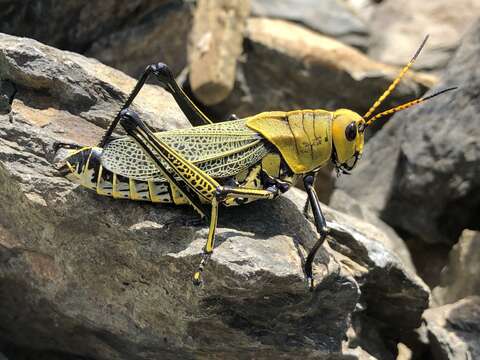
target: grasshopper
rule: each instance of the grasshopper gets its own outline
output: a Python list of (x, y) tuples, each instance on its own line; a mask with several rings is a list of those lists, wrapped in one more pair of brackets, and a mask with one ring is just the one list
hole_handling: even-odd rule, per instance
[[(324, 242), (329, 230), (313, 185), (317, 171), (331, 161), (339, 173), (350, 173), (362, 155), (365, 131), (377, 119), (411, 107), (453, 89), (449, 88), (426, 97), (422, 97), (374, 115), (372, 114), (395, 88), (414, 62), (427, 40), (427, 36), (410, 61), (364, 116), (347, 109), (340, 109), (333, 111), (322, 110), (270, 111), (240, 119), (214, 123), (194, 104), (177, 83), (167, 65), (161, 63), (148, 66), (120, 111), (110, 125), (98, 146), (92, 147), (70, 147), (69, 154), (60, 170), (67, 178), (100, 194), (122, 199), (141, 200), (157, 203), (190, 204), (209, 224), (209, 230), (200, 263), (192, 278), (195, 285), (200, 284), (203, 270), (214, 249), (219, 206), (236, 206), (260, 199), (273, 199), (293, 186), (298, 178), (302, 178), (308, 197), (305, 209), (310, 205), (313, 213), (318, 239), (306, 258), (304, 269), (309, 289), (314, 289), (312, 265), (316, 252)], [(155, 133), (129, 107), (151, 74), (156, 77), (164, 89), (171, 94), (193, 127)], [(119, 122), (129, 136), (112, 139), (112, 134)]]

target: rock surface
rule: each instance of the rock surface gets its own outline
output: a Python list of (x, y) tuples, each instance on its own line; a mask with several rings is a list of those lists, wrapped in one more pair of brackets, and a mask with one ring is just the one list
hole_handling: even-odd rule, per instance
[[(398, 73), (398, 69), (373, 61), (358, 51), (331, 38), (320, 35), (302, 26), (283, 21), (263, 18), (250, 18), (247, 24), (247, 40), (244, 62), (238, 65), (237, 80), (234, 91), (224, 102), (212, 108), (221, 117), (233, 112), (242, 117), (264, 111), (273, 110), (289, 110), (303, 108), (322, 108), (326, 109), (349, 108), (364, 113), (373, 102), (384, 90)], [(399, 87), (384, 106), (405, 101), (419, 95), (436, 80), (429, 76), (413, 73)]]
[(56, 47), (81, 53), (85, 53), (137, 77), (148, 64), (160, 61), (167, 62), (177, 74), (186, 64), (186, 45), (192, 16), (188, 5), (181, 1), (173, 0), (150, 1), (146, 0), (109, 0), (90, 2), (71, 0), (60, 5), (54, 1), (42, 1), (33, 3), (29, 1), (4, 0), (0, 14), (0, 31), (14, 35), (30, 37)]
[(250, 0), (238, 0), (234, 2), (226, 0), (199, 0), (195, 11), (194, 22), (190, 37), (188, 52), (190, 74), (189, 78), (191, 88), (194, 94), (203, 104), (210, 105), (218, 104), (230, 94), (234, 86), (237, 61), (243, 49), (243, 42), (246, 20), (250, 13)]
[(478, 229), (480, 222), (480, 141), (480, 128), (478, 122), (478, 89), (480, 85), (480, 69), (478, 65), (480, 58), (480, 22), (478, 21), (465, 38), (436, 89), (459, 85), (459, 89), (410, 110), (396, 114), (376, 136), (366, 145), (363, 158), (348, 181), (340, 180), (337, 185), (362, 203), (366, 203), (389, 224), (415, 237), (430, 243), (454, 243), (464, 228)]
[[(27, 120), (39, 126), (56, 128), (57, 131), (65, 131), (65, 141), (69, 136), (91, 136), (93, 131), (99, 136), (98, 130), (86, 131), (84, 135), (74, 129), (81, 121), (73, 122), (67, 127), (66, 118), (74, 116), (79, 120), (83, 119), (98, 126), (106, 127), (115, 116), (137, 82), (119, 71), (77, 54), (56, 49), (26, 38), (22, 39), (0, 33), (0, 77), (14, 85), (17, 91), (15, 95), (16, 106), (15, 111), (22, 114)], [(163, 130), (188, 126), (188, 122), (164, 90), (156, 86), (146, 85), (134, 103), (134, 107), (154, 129)], [(87, 143), (87, 141), (73, 138), (72, 140)], [(5, 93), (12, 94), (11, 89)]]
[[(80, 188), (58, 175), (54, 165), (58, 158), (52, 149), (53, 141), (68, 139), (87, 144), (94, 144), (102, 130), (96, 124), (105, 124), (111, 106), (119, 107), (118, 101), (125, 96), (125, 87), (133, 86), (133, 80), (94, 61), (47, 47), (31, 40), (2, 36), (0, 40), (0, 75), (15, 83), (18, 89), (11, 112), (0, 117), (0, 339), (18, 346), (97, 359), (129, 359), (252, 358), (292, 357), (329, 358), (341, 357), (341, 344), (353, 312), (387, 330), (383, 335), (389, 339), (418, 326), (421, 314), (428, 302), (428, 288), (382, 244), (381, 230), (325, 207), (332, 233), (327, 245), (320, 250), (314, 268), (317, 286), (312, 294), (305, 290), (302, 260), (316, 239), (314, 226), (301, 215), (306, 194), (294, 189), (277, 200), (221, 211), (217, 247), (205, 272), (205, 285), (199, 289), (191, 286), (191, 275), (198, 263), (208, 229), (186, 224), (185, 220), (196, 216), (190, 208), (161, 206), (109, 199)], [(144, 118), (155, 112), (157, 128), (166, 125), (158, 119), (170, 117), (168, 109), (175, 113), (171, 98), (160, 89), (149, 87), (157, 95), (142, 105)], [(177, 117), (179, 125), (185, 125), (182, 117)]]
[(193, 23), (192, 9), (186, 2), (174, 0), (150, 1), (141, 0), (145, 4), (153, 7), (149, 13), (143, 17), (136, 14), (130, 15), (134, 18), (138, 17), (138, 23), (126, 25), (118, 29), (112, 29), (101, 37), (93, 38), (90, 47), (85, 51), (85, 55), (93, 57), (108, 65), (125, 72), (131, 76), (138, 78), (148, 65), (160, 62), (168, 64), (174, 74), (179, 74), (187, 64), (187, 46), (189, 34)]
[(309, 28), (322, 34), (336, 38), (347, 44), (356, 47), (365, 49), (368, 44), (368, 38), (369, 32), (366, 25), (344, 1), (334, 0), (301, 0), (271, 0), (267, 1), (257, 0), (252, 0), (252, 16), (272, 18), (287, 20), (304, 25)]
[(476, 359), (480, 358), (480, 297), (479, 296), (468, 297), (452, 304), (430, 309), (425, 312), (424, 316), (427, 326), (431, 350), (435, 360), (455, 360)]
[(422, 1), (410, 0), (400, 1), (386, 0), (380, 3), (372, 13), (369, 23), (371, 31), (371, 42), (368, 55), (383, 62), (400, 66), (416, 49), (426, 34), (430, 34), (430, 39), (426, 49), (430, 55), (420, 57), (416, 64), (416, 68), (434, 70), (443, 69), (447, 64), (456, 49), (463, 34), (472, 24), (480, 13), (480, 0), (460, 0), (453, 3), (448, 0)]
[(340, 189), (336, 189), (330, 198), (329, 206), (338, 211), (349, 215), (371, 224), (375, 227), (381, 230), (384, 235), (382, 238), (382, 243), (387, 249), (395, 254), (400, 258), (402, 263), (414, 274), (416, 271), (409, 249), (402, 239), (397, 234), (394, 229), (380, 219), (369, 209), (367, 205), (361, 203)]
[(439, 305), (452, 303), (465, 297), (471, 295), (480, 295), (480, 233), (469, 230), (464, 230), (458, 242), (454, 246), (450, 252), (448, 265), (443, 269), (440, 286), (436, 287), (433, 292), (435, 302)]

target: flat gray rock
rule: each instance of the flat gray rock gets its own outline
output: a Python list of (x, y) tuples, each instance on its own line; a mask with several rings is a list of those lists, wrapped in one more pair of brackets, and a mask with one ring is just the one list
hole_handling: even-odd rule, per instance
[(471, 296), (451, 304), (429, 309), (424, 314), (431, 350), (435, 360), (468, 360), (478, 359), (480, 355), (480, 297), (476, 296)]
[(373, 58), (389, 64), (402, 65), (406, 59), (410, 58), (427, 33), (431, 36), (424, 52), (428, 52), (428, 56), (422, 55), (415, 64), (417, 69), (439, 71), (445, 68), (459, 45), (462, 37), (469, 28), (477, 19), (480, 12), (480, 0), (457, 0), (454, 4), (448, 0), (423, 1), (411, 0), (383, 0), (372, 11), (368, 22), (371, 33), (368, 53)]
[(465, 297), (473, 295), (480, 295), (480, 231), (464, 230), (460, 238), (450, 251), (448, 263), (442, 271), (441, 281), (439, 285), (433, 289), (433, 299), (437, 305), (442, 305), (452, 303)]
[(366, 25), (356, 13), (345, 2), (336, 0), (271, 0), (267, 1), (257, 0), (252, 0), (252, 15), (255, 16), (282, 19), (302, 24), (320, 33), (334, 37), (352, 46), (365, 49), (368, 44), (369, 31)]
[(3, 0), (0, 16), (0, 32), (32, 38), (58, 48), (85, 54), (96, 58), (104, 63), (126, 72), (132, 76), (139, 76), (147, 65), (161, 61), (168, 63), (176, 73), (180, 72), (186, 64), (186, 44), (192, 21), (192, 17), (189, 4), (181, 1), (163, 0), (152, 1), (144, 0), (106, 0), (90, 2), (79, 0), (71, 0), (58, 3), (50, 1), (28, 2), (12, 0)]

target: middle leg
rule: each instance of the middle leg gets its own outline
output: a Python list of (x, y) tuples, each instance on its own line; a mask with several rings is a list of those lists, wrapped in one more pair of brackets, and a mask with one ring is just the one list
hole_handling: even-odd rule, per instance
[(324, 242), (329, 232), (326, 221), (320, 206), (320, 202), (316, 193), (313, 186), (314, 182), (314, 176), (311, 174), (307, 174), (304, 178), (304, 185), (307, 192), (309, 201), (311, 206), (314, 217), (316, 228), (319, 235), (319, 238), (310, 251), (307, 257), (305, 264), (305, 272), (309, 286), (311, 292), (314, 288), (314, 284), (312, 268), (313, 261), (318, 250)]

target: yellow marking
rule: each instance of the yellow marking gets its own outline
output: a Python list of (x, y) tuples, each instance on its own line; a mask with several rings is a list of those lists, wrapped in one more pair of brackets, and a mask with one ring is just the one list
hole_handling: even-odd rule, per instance
[(103, 182), (102, 175), (103, 170), (103, 166), (100, 166), (98, 171), (97, 182), (96, 190), (97, 194), (102, 195), (111, 195), (102, 189), (101, 183)]
[(154, 196), (153, 187), (154, 184), (152, 180), (148, 180), (147, 182), (149, 193), (150, 200), (153, 202), (160, 202), (156, 196)]
[(89, 170), (88, 167), (92, 155), (92, 151), (90, 151), (88, 158), (82, 169), (80, 169), (79, 176), (82, 185), (90, 189), (95, 190), (96, 188), (96, 184), (92, 181), (93, 173), (94, 175), (94, 170)]
[(188, 200), (182, 193), (178, 188), (177, 186), (171, 183), (169, 183), (170, 188), (172, 196), (172, 200), (174, 204), (178, 205), (189, 204)]
[(257, 166), (253, 167), (250, 172), (245, 181), (242, 185), (243, 188), (255, 188), (258, 186), (255, 184), (255, 180), (259, 180), (259, 176), (258, 176), (261, 170), (261, 168), (258, 164)]
[(130, 178), (129, 180), (130, 198), (130, 199), (135, 200), (144, 200), (141, 195), (137, 192), (135, 179), (134, 180)]
[(279, 177), (280, 169), (281, 159), (279, 155), (274, 153), (268, 153), (262, 160), (262, 169), (270, 176), (274, 178), (278, 178)]
[(205, 247), (205, 252), (210, 254), (213, 250), (215, 242), (215, 233), (217, 224), (218, 214), (218, 204), (216, 198), (213, 198), (211, 203), (212, 207), (211, 212), (211, 218), (208, 237), (207, 240)]
[(117, 178), (117, 174), (113, 173), (112, 190), (112, 197), (116, 199), (120, 199), (123, 198), (123, 197), (120, 192), (117, 191), (117, 183), (118, 179)]

